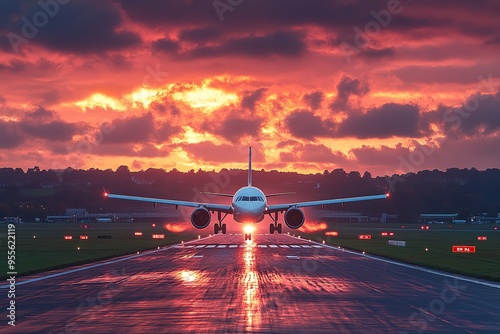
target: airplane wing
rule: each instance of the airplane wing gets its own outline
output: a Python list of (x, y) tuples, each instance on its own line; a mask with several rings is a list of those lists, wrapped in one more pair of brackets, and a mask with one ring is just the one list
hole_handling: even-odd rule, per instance
[(203, 207), (210, 211), (214, 211), (231, 214), (233, 212), (233, 208), (228, 205), (215, 204), (207, 203), (202, 203), (186, 201), (173, 200), (165, 199), (154, 198), (133, 196), (114, 194), (104, 193), (105, 197), (109, 198), (136, 201), (153, 203), (158, 204), (166, 204), (178, 206), (192, 207), (195, 208), (199, 207)]
[(272, 205), (268, 206), (266, 213), (269, 213), (285, 211), (292, 207), (300, 208), (303, 207), (319, 206), (323, 205), (343, 203), (363, 201), (381, 199), (385, 199), (389, 197), (389, 194), (385, 194), (381, 195), (376, 195), (356, 197), (345, 198), (324, 200), (304, 202), (299, 202), (295, 203)]

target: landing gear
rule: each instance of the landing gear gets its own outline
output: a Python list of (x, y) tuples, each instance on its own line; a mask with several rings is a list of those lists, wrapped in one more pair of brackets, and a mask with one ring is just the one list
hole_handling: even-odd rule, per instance
[(218, 219), (219, 223), (214, 224), (214, 234), (219, 234), (217, 233), (222, 232), (222, 234), (226, 234), (227, 230), (227, 225), (224, 223), (222, 223), (226, 216), (227, 216), (227, 212), (224, 216), (224, 217), (221, 216), (221, 212), (218, 212)]
[(279, 234), (283, 233), (282, 232), (282, 224), (277, 222), (278, 220), (278, 212), (275, 212), (274, 217), (270, 215), (273, 220), (274, 223), (271, 223), (270, 226), (270, 234), (274, 234), (274, 232), (277, 232)]
[(252, 234), (249, 233), (245, 234), (245, 241), (249, 240), (250, 242), (251, 240), (251, 235)]

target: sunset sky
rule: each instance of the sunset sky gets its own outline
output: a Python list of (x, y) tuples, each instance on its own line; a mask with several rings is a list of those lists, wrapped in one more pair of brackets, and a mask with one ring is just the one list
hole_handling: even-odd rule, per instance
[(452, 167), (500, 168), (500, 1), (425, 0), (379, 1), (236, 0), (122, 1), (100, 0), (1, 0), (0, 8), (0, 167), (81, 168), (113, 168), (126, 164), (133, 170), (160, 168), (182, 170), (198, 169), (245, 168), (247, 146), (254, 146), (256, 168), (313, 173), (341, 168), (380, 175), (437, 168), (442, 170)]

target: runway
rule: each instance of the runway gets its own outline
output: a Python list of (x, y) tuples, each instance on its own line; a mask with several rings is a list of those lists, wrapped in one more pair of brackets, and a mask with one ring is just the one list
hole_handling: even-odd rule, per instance
[[(6, 333), (257, 333), (500, 333), (500, 285), (476, 280), (463, 280), (375, 259), (285, 235), (254, 235), (253, 245), (247, 245), (241, 235), (219, 235), (151, 252), (19, 279), (16, 291), (16, 328), (9, 327), (5, 315), (0, 332)], [(6, 294), (7, 290), (2, 286), (0, 293)]]

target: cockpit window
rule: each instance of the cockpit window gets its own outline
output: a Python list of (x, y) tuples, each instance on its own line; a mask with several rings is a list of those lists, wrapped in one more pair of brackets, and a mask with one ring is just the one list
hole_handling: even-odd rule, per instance
[(241, 200), (246, 201), (250, 201), (250, 198), (247, 196), (243, 196), (243, 199)]
[(251, 198), (250, 196), (250, 201), (258, 201), (258, 198), (256, 196), (252, 196)]

